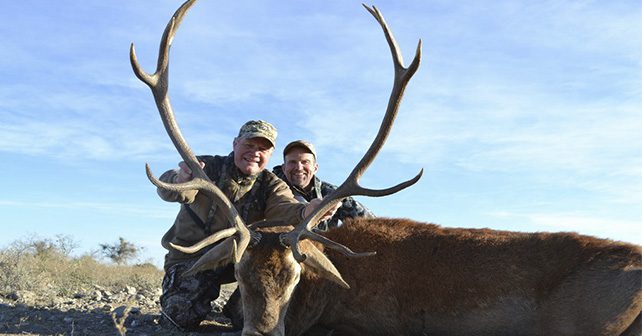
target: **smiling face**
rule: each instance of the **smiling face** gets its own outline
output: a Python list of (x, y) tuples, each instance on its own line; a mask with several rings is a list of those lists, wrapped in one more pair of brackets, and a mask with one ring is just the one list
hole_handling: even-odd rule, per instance
[(233, 144), (234, 158), (234, 162), (237, 168), (244, 174), (249, 175), (256, 175), (266, 167), (273, 152), (274, 148), (268, 139), (258, 137), (246, 139), (240, 138), (235, 138)]
[(288, 151), (284, 158), (283, 170), (286, 178), (291, 184), (303, 189), (307, 189), (309, 187), (314, 175), (318, 170), (318, 165), (313, 154), (304, 148), (302, 147), (294, 147)]

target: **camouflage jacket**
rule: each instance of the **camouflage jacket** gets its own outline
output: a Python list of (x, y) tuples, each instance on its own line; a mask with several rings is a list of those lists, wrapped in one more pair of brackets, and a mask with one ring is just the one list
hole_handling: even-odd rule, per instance
[[(204, 169), (209, 178), (221, 189), (234, 205), (245, 223), (249, 224), (264, 220), (277, 221), (294, 225), (302, 221), (305, 205), (298, 203), (291, 191), (285, 183), (268, 170), (264, 170), (254, 176), (246, 176), (239, 171), (234, 164), (233, 152), (227, 156), (198, 156), (199, 160), (205, 163)], [(164, 236), (161, 244), (169, 251), (165, 258), (165, 269), (179, 262), (196, 258), (203, 254), (207, 249), (195, 254), (185, 254), (170, 247), (169, 243), (186, 246), (193, 244), (220, 230), (231, 226), (223, 211), (217, 211), (217, 205), (204, 193), (193, 190), (182, 192), (173, 192), (158, 188), (157, 192), (163, 200), (171, 202), (178, 202), (183, 204), (172, 226)], [(161, 175), (160, 180), (170, 183), (174, 183), (177, 175), (177, 170), (170, 170)]]
[[(351, 197), (348, 197), (343, 200), (341, 205), (333, 217), (329, 220), (321, 222), (317, 225), (316, 229), (320, 231), (327, 231), (328, 229), (340, 226), (339, 221), (342, 221), (346, 218), (361, 217), (374, 218), (375, 216), (371, 211)], [(301, 202), (306, 203), (313, 199), (326, 196), (337, 188), (336, 186), (321, 180), (315, 175), (313, 178), (313, 187), (307, 192), (300, 188), (289, 183), (286, 178), (281, 165), (273, 167), (273, 173), (282, 180), (287, 183), (293, 193), (295, 198)]]

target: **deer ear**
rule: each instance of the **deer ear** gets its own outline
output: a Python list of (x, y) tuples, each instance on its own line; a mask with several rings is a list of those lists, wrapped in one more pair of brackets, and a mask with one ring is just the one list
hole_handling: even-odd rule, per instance
[[(309, 248), (305, 249), (305, 253), (307, 257), (303, 262), (303, 264), (314, 269), (320, 275), (325, 278), (336, 283), (344, 288), (349, 289), (350, 287), (344, 280), (339, 272), (329, 259), (325, 256), (326, 255), (322, 252), (312, 244), (308, 244)], [(308, 243), (305, 241), (300, 241), (301, 244)]]
[(229, 237), (214, 247), (198, 259), (196, 263), (187, 271), (182, 276), (191, 276), (201, 271), (219, 268), (220, 267), (234, 262), (234, 257), (236, 253), (236, 242), (235, 237)]

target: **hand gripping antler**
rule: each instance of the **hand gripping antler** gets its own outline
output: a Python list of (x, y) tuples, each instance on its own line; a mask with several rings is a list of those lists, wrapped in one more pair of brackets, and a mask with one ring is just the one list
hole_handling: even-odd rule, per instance
[(393, 194), (416, 183), (423, 173), (423, 169), (413, 178), (390, 188), (377, 190), (364, 188), (358, 184), (360, 178), (379, 152), (388, 137), (399, 107), (406, 86), (419, 67), (421, 56), (421, 40), (419, 40), (414, 58), (409, 67), (405, 68), (403, 64), (403, 58), (396, 41), (382, 15), (376, 7), (370, 7), (362, 5), (370, 12), (381, 26), (383, 30), (391, 51), (394, 65), (394, 83), (386, 112), (380, 127), (379, 131), (369, 149), (346, 180), (332, 193), (324, 198), (319, 207), (292, 231), (281, 236), (282, 243), (291, 247), (294, 257), (300, 262), (304, 261), (306, 256), (301, 254), (298, 247), (298, 241), (302, 239), (309, 239), (317, 241), (348, 256), (355, 257), (366, 256), (374, 254), (373, 252), (363, 253), (355, 253), (345, 246), (330, 240), (311, 231), (327, 211), (331, 209), (340, 199), (349, 196), (357, 195), (378, 197)]
[[(130, 60), (135, 75), (143, 82), (149, 86), (152, 92), (159, 112), (165, 128), (169, 136), (182, 158), (191, 170), (194, 177), (191, 181), (179, 184), (169, 184), (161, 181), (153, 176), (148, 164), (146, 164), (147, 176), (153, 184), (160, 188), (177, 192), (189, 190), (199, 190), (207, 193), (225, 213), (233, 228), (222, 231), (215, 235), (208, 237), (207, 243), (211, 244), (219, 240), (238, 234), (239, 239), (234, 253), (234, 258), (237, 263), (249, 243), (251, 236), (247, 227), (233, 205), (225, 195), (209, 178), (201, 167), (196, 157), (183, 137), (175, 118), (168, 94), (168, 88), (169, 82), (168, 77), (169, 55), (170, 47), (176, 32), (186, 12), (192, 7), (196, 0), (188, 0), (179, 7), (166, 26), (160, 43), (157, 67), (154, 74), (148, 74), (141, 69), (136, 56), (133, 42), (130, 47)], [(177, 250), (181, 248), (172, 244)]]

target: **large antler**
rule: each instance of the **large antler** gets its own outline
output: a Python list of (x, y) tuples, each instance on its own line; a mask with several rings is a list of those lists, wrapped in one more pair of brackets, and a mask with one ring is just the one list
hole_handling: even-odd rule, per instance
[(365, 188), (359, 185), (359, 180), (367, 168), (373, 161), (385, 142), (389, 134), (400, 104), (405, 89), (410, 79), (418, 69), (421, 57), (421, 40), (419, 40), (414, 58), (409, 67), (404, 68), (402, 55), (394, 38), (382, 15), (376, 7), (363, 6), (372, 14), (382, 27), (391, 51), (394, 65), (394, 83), (386, 112), (380, 127), (379, 131), (369, 149), (346, 180), (332, 193), (324, 198), (319, 207), (292, 231), (281, 236), (282, 243), (291, 246), (295, 258), (301, 263), (307, 257), (299, 252), (297, 241), (305, 238), (317, 241), (348, 256), (358, 257), (370, 255), (374, 253), (355, 253), (345, 246), (330, 240), (311, 231), (326, 212), (334, 206), (339, 200), (348, 196), (358, 195), (378, 197), (393, 194), (416, 183), (423, 173), (423, 169), (413, 178), (390, 188), (377, 190)]
[[(234, 258), (237, 263), (250, 241), (250, 234), (248, 229), (233, 205), (224, 194), (209, 178), (201, 167), (196, 157), (183, 137), (174, 116), (168, 94), (168, 72), (170, 47), (175, 34), (184, 16), (197, 0), (188, 0), (179, 7), (166, 26), (160, 44), (156, 72), (150, 75), (142, 70), (137, 60), (133, 42), (130, 47), (130, 60), (135, 75), (143, 82), (149, 86), (152, 92), (159, 112), (165, 128), (169, 136), (182, 158), (192, 171), (194, 178), (189, 182), (178, 184), (167, 184), (154, 177), (148, 165), (146, 164), (147, 175), (151, 182), (158, 187), (172, 191), (200, 190), (208, 193), (217, 204), (221, 210), (224, 210), (228, 219), (233, 225), (232, 229), (225, 230), (216, 235), (209, 237), (207, 243), (211, 244), (221, 239), (227, 238), (237, 233), (239, 238), (238, 245), (235, 241), (233, 245), (237, 245)], [(173, 245), (176, 248), (181, 248)]]

